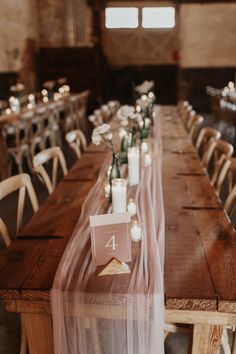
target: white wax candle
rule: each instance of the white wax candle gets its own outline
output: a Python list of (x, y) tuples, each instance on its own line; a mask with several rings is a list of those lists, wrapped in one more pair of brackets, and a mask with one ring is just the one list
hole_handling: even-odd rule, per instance
[(112, 180), (112, 205), (113, 213), (117, 213), (126, 212), (127, 199), (126, 192), (127, 194), (126, 180), (119, 178)]
[(140, 226), (137, 222), (134, 222), (130, 230), (131, 238), (132, 240), (136, 242), (141, 240), (142, 236), (142, 230)]
[(151, 154), (145, 154), (144, 161), (144, 165), (145, 167), (153, 165), (152, 164), (152, 159), (150, 155)]
[(146, 142), (142, 142), (141, 147), (141, 152), (143, 153), (147, 153), (148, 151), (148, 144)]
[(132, 185), (136, 185), (139, 183), (140, 165), (140, 158), (139, 149), (136, 147), (132, 147), (128, 149), (128, 176), (129, 184)]
[(130, 198), (127, 206), (127, 210), (130, 214), (132, 216), (136, 214), (136, 203), (131, 199)]

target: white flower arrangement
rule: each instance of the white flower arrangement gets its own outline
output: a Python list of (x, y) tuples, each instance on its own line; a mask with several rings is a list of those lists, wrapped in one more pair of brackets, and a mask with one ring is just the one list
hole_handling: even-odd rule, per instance
[(134, 106), (124, 105), (123, 106), (122, 105), (118, 111), (117, 110), (117, 115), (120, 120), (125, 119), (127, 119), (134, 114), (135, 110)]
[(128, 126), (130, 121), (136, 121), (139, 123), (142, 119), (142, 115), (139, 113), (135, 111), (135, 107), (134, 106), (124, 105), (125, 106), (121, 106), (119, 110), (117, 112), (117, 116), (120, 121), (121, 126), (126, 127)]
[(92, 141), (95, 145), (99, 145), (102, 141), (107, 142), (110, 144), (113, 151), (114, 153), (113, 139), (113, 135), (111, 131), (111, 126), (108, 124), (102, 124), (94, 129), (92, 135)]

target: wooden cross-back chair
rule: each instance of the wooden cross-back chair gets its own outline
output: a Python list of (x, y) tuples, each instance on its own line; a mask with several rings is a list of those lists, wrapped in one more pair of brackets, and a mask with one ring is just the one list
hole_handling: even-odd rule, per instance
[[(16, 231), (16, 235), (18, 235), (20, 230), (22, 226), (26, 192), (27, 192), (34, 212), (38, 210), (39, 204), (38, 206), (38, 202), (29, 174), (20, 174), (8, 178), (0, 182), (0, 201), (6, 197), (10, 194), (14, 192), (19, 191), (18, 204), (17, 210)], [(12, 240), (10, 233), (4, 221), (0, 217), (0, 233), (7, 248), (11, 244)], [(20, 354), (27, 354), (27, 340), (23, 321), (21, 316), (21, 335)]]
[(195, 144), (196, 149), (198, 150), (200, 156), (201, 156), (201, 152), (204, 154), (207, 149), (209, 145), (209, 143), (212, 138), (217, 140), (220, 139), (221, 135), (221, 133), (215, 129), (213, 128), (207, 127), (205, 127), (201, 129)]
[(190, 105), (188, 105), (182, 115), (182, 119), (186, 128), (188, 127), (188, 123), (191, 117), (192, 116), (197, 114), (195, 113), (197, 112), (193, 111), (193, 107)]
[(224, 141), (223, 140), (211, 139), (209, 146), (205, 153), (204, 153), (202, 161), (204, 166), (206, 170), (208, 170), (210, 162), (213, 158), (213, 172), (211, 177), (211, 181), (212, 185), (216, 184), (219, 177), (219, 175), (224, 164), (227, 158), (231, 157), (233, 153), (234, 149), (232, 145), (231, 144)]
[[(5, 141), (6, 147), (8, 154), (12, 157), (16, 164), (18, 169), (18, 173), (23, 173), (23, 167), (24, 157), (26, 160), (29, 168), (31, 169), (32, 165), (31, 166), (30, 153), (30, 124), (27, 122), (32, 118), (33, 114), (31, 111), (21, 114), (19, 120), (3, 126), (3, 137)], [(11, 171), (11, 165), (10, 168)]]
[[(36, 172), (41, 180), (45, 185), (50, 195), (52, 193), (55, 188), (57, 181), (58, 163), (59, 161), (64, 177), (68, 172), (65, 159), (60, 147), (52, 147), (40, 152), (36, 155), (34, 156), (33, 160), (33, 164), (35, 172)], [(52, 178), (50, 178), (48, 173), (43, 165), (50, 160), (52, 160)]]
[(197, 115), (195, 110), (192, 110), (188, 112), (188, 116), (185, 118), (187, 118), (185, 124), (188, 132), (189, 132), (195, 119)]
[(236, 184), (235, 180), (236, 172), (236, 158), (231, 157), (226, 159), (223, 166), (221, 170), (217, 181), (216, 182), (215, 187), (217, 195), (220, 196), (224, 182), (226, 182), (227, 193), (225, 194), (227, 195), (225, 203), (224, 202), (226, 212), (228, 213), (232, 210), (233, 202), (235, 201), (236, 195)]
[(178, 102), (177, 109), (180, 116), (182, 117), (186, 109), (189, 105), (189, 102), (184, 100), (182, 100)]
[(85, 151), (87, 147), (87, 142), (85, 137), (82, 131), (80, 130), (74, 130), (66, 134), (65, 138), (68, 143), (72, 149), (75, 153), (78, 159), (81, 158), (81, 148), (82, 146), (82, 150)]
[(192, 140), (193, 141), (197, 140), (196, 139), (197, 134), (199, 130), (200, 125), (202, 124), (204, 120), (203, 116), (199, 115), (194, 115), (196, 116), (193, 116), (189, 130), (189, 135)]

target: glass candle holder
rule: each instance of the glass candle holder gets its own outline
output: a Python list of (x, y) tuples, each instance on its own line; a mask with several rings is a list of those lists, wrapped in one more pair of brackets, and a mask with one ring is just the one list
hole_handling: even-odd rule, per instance
[(132, 241), (136, 242), (141, 241), (142, 237), (142, 229), (138, 222), (139, 221), (134, 221), (132, 224), (130, 231), (130, 233)]
[(113, 213), (117, 213), (126, 212), (127, 198), (127, 183), (125, 179), (117, 178), (116, 178), (112, 180), (112, 207)]
[(150, 154), (148, 153), (144, 155), (144, 166), (147, 167), (152, 165), (152, 158)]
[(128, 149), (128, 180), (130, 185), (136, 185), (139, 183), (140, 175), (140, 157), (139, 148), (137, 147), (132, 147)]
[(145, 141), (144, 140), (141, 144), (141, 152), (143, 153), (147, 153), (148, 151), (148, 143)]
[(109, 182), (107, 182), (104, 187), (104, 189), (105, 197), (108, 198), (110, 197), (110, 191), (111, 187)]
[(131, 216), (136, 215), (136, 212), (137, 210), (135, 201), (133, 199), (129, 199), (127, 207), (127, 211), (129, 212)]

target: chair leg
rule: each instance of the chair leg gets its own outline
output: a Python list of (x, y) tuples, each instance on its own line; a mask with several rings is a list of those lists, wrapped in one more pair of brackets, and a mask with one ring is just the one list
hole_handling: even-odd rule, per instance
[(236, 331), (234, 331), (233, 334), (233, 339), (232, 350), (232, 354), (236, 354)]
[(22, 158), (22, 154), (18, 154), (20, 155), (15, 156), (15, 161), (17, 165), (19, 173), (23, 173), (23, 167)]
[(225, 354), (231, 354), (231, 349), (229, 343), (229, 338), (227, 330), (227, 328), (223, 328), (221, 339), (221, 343), (224, 353)]
[(21, 339), (20, 354), (27, 354), (27, 340), (25, 328), (22, 316), (21, 317)]
[(34, 172), (33, 164), (32, 163), (32, 159), (30, 151), (27, 151), (26, 154), (25, 154), (28, 166), (31, 172)]

